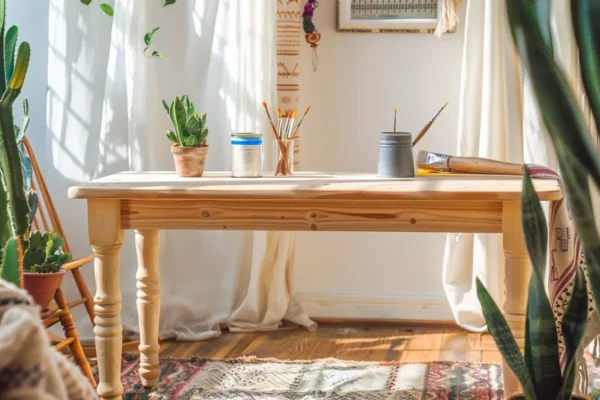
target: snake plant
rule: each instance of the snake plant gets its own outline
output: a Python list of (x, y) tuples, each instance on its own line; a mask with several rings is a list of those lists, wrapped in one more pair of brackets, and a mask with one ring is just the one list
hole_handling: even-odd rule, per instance
[[(583, 248), (588, 273), (597, 311), (600, 307), (600, 239), (595, 223), (589, 185), (590, 181), (600, 189), (600, 158), (567, 78), (554, 58), (549, 10), (553, 3), (548, 0), (505, 0), (511, 32), (521, 59), (532, 85), (546, 127), (556, 152), (571, 214)], [(527, 399), (570, 399), (577, 370), (576, 353), (586, 328), (588, 304), (585, 276), (581, 268), (577, 268), (572, 297), (563, 318), (561, 329), (565, 341), (566, 367), (561, 371), (558, 355), (558, 342), (552, 310), (543, 284), (547, 247), (547, 234), (546, 221), (530, 178), (526, 172), (523, 183), (522, 210), (523, 231), (534, 270), (529, 285), (525, 339), (525, 354), (522, 356), (506, 322), (484, 286), (477, 280), (478, 294), (488, 327), (506, 362), (523, 386), (523, 397)], [(600, 23), (600, 2), (596, 0), (570, 0), (574, 32), (579, 51), (582, 79), (595, 125), (600, 128)]]

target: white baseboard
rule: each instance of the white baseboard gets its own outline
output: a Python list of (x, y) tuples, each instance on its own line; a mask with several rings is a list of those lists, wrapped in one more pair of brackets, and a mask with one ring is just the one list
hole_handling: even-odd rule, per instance
[(454, 319), (447, 301), (445, 297), (382, 296), (346, 295), (333, 295), (318, 293), (301, 293), (294, 294), (296, 298), (301, 304), (310, 317), (315, 318), (371, 319), (408, 320), (450, 321)]

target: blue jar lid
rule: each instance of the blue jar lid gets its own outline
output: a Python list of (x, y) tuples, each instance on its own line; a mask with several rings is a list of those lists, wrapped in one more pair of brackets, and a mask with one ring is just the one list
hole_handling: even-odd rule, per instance
[(231, 135), (231, 145), (262, 145), (263, 141), (262, 134), (258, 133), (235, 133)]

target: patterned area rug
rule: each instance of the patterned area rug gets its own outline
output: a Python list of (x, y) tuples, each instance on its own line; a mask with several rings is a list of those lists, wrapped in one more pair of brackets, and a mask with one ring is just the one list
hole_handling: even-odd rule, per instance
[[(285, 399), (300, 400), (318, 399), (337, 400), (422, 400), (444, 399), (481, 400), (501, 400), (503, 396), (501, 369), (500, 365), (451, 362), (442, 362), (419, 364), (350, 362), (331, 359), (298, 362), (248, 357), (230, 360), (182, 359), (161, 359), (161, 374), (159, 386), (153, 390), (142, 387), (137, 373), (139, 361), (138, 355), (126, 354), (123, 359), (122, 379), (125, 389), (123, 399), (194, 399), (281, 400)], [(95, 363), (91, 364), (96, 372)]]

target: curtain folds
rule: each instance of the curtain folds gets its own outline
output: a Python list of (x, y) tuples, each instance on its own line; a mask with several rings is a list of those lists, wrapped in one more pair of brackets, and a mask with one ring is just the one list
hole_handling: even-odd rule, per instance
[[(188, 94), (199, 111), (208, 113), (210, 147), (206, 169), (211, 170), (230, 170), (230, 133), (242, 131), (269, 133), (261, 107), (262, 100), (274, 105), (276, 74), (275, 43), (276, 2), (251, 2), (240, 0), (190, 0), (165, 7), (159, 2), (116, 0), (114, 17), (107, 17), (96, 7), (87, 7), (69, 0), (51, 0), (49, 31), (47, 168), (45, 172), (60, 215), (76, 255), (90, 252), (85, 235), (85, 204), (65, 199), (67, 188), (76, 183), (124, 170), (173, 170), (173, 160), (164, 133), (170, 123), (162, 105), (162, 99), (170, 102), (177, 96)], [(233, 330), (258, 330), (277, 329), (283, 318), (311, 328), (315, 327), (292, 297), (294, 235), (286, 232), (229, 232), (161, 231), (160, 268), (162, 289), (161, 334), (184, 341), (217, 336), (224, 325)], [(121, 284), (123, 299), (122, 321), (125, 328), (137, 330), (135, 273), (136, 261), (132, 233), (128, 232), (122, 249)], [(148, 52), (159, 51), (169, 59), (149, 58), (144, 54), (144, 34), (155, 27), (160, 27)], [(76, 324), (84, 336), (91, 336), (91, 327), (81, 312)], [(93, 292), (93, 268), (86, 268), (86, 280)]]

